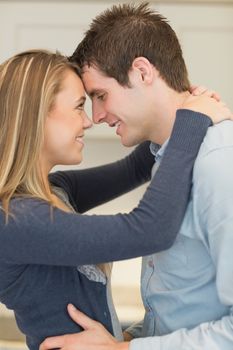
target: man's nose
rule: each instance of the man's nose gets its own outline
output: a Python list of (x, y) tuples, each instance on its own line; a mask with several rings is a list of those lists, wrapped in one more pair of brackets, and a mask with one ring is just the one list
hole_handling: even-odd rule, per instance
[(103, 109), (98, 107), (98, 108), (94, 106), (92, 106), (92, 119), (95, 124), (103, 123), (105, 121), (106, 115), (106, 111)]

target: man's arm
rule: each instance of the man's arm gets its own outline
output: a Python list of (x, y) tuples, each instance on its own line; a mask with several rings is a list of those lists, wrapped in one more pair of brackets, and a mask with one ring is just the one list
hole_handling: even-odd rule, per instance
[[(233, 308), (229, 308), (229, 315), (220, 320), (204, 323), (191, 330), (181, 329), (165, 336), (158, 336), (134, 339), (130, 342), (117, 342), (115, 338), (98, 322), (94, 321), (73, 307), (69, 306), (68, 308), (71, 318), (83, 327), (84, 331), (80, 333), (48, 338), (40, 345), (40, 350), (47, 350), (57, 348), (69, 350), (179, 350), (184, 349), (195, 350), (199, 349), (212, 350), (232, 350), (233, 344)], [(228, 283), (232, 285), (231, 279)]]

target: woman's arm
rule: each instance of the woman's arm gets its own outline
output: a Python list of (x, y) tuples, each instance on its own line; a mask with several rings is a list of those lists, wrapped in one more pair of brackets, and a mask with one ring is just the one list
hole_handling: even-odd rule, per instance
[(82, 213), (98, 205), (102, 204), (119, 196), (137, 187), (150, 179), (151, 169), (154, 163), (154, 158), (149, 149), (149, 142), (144, 142), (136, 148), (133, 152), (123, 159), (106, 165), (82, 170), (61, 171), (50, 174), (49, 179), (53, 185), (63, 188), (66, 192), (73, 207), (80, 213)]
[(0, 254), (1, 258), (12, 263), (57, 265), (70, 266), (119, 260), (145, 255), (167, 249), (173, 244), (183, 218), (189, 196), (192, 179), (192, 168), (201, 143), (208, 127), (211, 123), (210, 119), (204, 115), (187, 110), (179, 110), (177, 115), (173, 131), (162, 162), (149, 187), (138, 206), (128, 214), (106, 215), (82, 215), (66, 213), (54, 207), (52, 217), (48, 203), (34, 199), (16, 200), (12, 206), (14, 217), (10, 218), (7, 225), (1, 219), (0, 232)]

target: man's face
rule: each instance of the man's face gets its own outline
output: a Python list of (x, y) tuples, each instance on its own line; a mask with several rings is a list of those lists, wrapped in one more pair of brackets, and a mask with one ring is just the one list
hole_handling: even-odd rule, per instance
[(92, 116), (94, 123), (106, 123), (111, 127), (116, 127), (116, 132), (121, 138), (122, 144), (126, 146), (132, 146), (148, 139), (150, 128), (147, 118), (148, 103), (145, 91), (139, 81), (133, 77), (132, 87), (122, 86), (113, 78), (108, 77), (99, 70), (97, 68), (84, 66), (82, 78), (87, 93), (90, 97), (92, 101)]

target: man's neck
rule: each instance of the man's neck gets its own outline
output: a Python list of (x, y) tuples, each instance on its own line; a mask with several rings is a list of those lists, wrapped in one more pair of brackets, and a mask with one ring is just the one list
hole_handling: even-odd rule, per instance
[(161, 88), (161, 93), (156, 95), (155, 104), (154, 119), (152, 122), (152, 124), (150, 136), (150, 140), (155, 143), (162, 145), (171, 135), (176, 116), (176, 111), (182, 107), (184, 100), (188, 97), (189, 93), (188, 91), (180, 93), (166, 86)]

